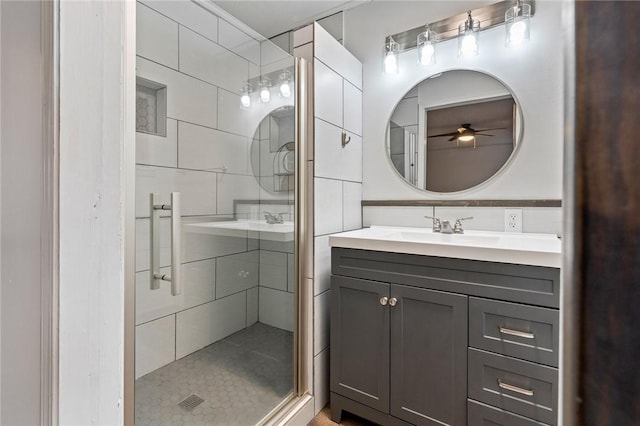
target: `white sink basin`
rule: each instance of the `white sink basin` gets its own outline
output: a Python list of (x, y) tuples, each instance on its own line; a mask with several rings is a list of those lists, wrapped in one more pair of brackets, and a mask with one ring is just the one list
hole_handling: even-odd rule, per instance
[(561, 267), (561, 243), (557, 236), (552, 234), (513, 233), (484, 231), (467, 231), (463, 234), (451, 234), (433, 233), (431, 229), (377, 226), (331, 235), (329, 239), (330, 246), (391, 252), (437, 256), (520, 264), (556, 267)]
[(284, 242), (293, 241), (294, 237), (294, 222), (285, 222), (281, 224), (269, 224), (264, 221), (252, 220), (235, 220), (233, 221), (225, 221), (205, 222), (185, 225), (185, 232), (202, 233), (224, 236), (242, 237)]

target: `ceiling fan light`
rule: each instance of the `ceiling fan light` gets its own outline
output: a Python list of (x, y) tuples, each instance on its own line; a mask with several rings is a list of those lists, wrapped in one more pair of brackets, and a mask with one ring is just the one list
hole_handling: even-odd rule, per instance
[(462, 135), (458, 137), (458, 140), (462, 142), (469, 142), (474, 140), (475, 138), (475, 136), (473, 135)]

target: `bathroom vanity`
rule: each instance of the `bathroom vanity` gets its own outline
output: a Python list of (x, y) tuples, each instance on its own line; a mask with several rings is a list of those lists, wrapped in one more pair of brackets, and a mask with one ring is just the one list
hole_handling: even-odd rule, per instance
[(428, 229), (384, 227), (373, 227), (331, 236), (332, 258), (330, 391), (332, 419), (339, 422), (343, 409), (380, 424), (457, 425), (556, 425), (558, 404), (560, 241), (553, 235), (469, 231), (463, 235), (439, 235)]

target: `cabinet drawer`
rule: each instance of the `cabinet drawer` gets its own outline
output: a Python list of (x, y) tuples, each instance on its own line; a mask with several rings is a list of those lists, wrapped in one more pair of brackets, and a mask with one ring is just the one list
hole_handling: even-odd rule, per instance
[(545, 426), (545, 424), (493, 407), (472, 400), (468, 400), (468, 426)]
[(558, 354), (559, 340), (559, 314), (557, 310), (477, 298), (469, 298), (469, 346), (552, 366), (558, 367), (559, 358)]
[(554, 368), (483, 351), (469, 348), (468, 353), (468, 397), (551, 425), (557, 425), (558, 374), (558, 370)]
[(510, 264), (397, 253), (382, 252), (334, 247), (332, 251), (332, 274), (385, 282), (392, 282), (412, 286), (482, 297), (492, 298), (554, 308), (559, 308), (559, 269), (546, 267)]

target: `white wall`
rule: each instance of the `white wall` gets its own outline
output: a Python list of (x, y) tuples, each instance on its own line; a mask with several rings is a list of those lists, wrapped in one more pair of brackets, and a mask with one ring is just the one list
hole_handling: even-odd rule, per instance
[[(328, 234), (362, 228), (361, 208), (362, 190), (362, 67), (359, 61), (323, 28), (316, 23), (297, 31), (294, 35), (294, 54), (313, 61), (314, 85), (314, 140), (313, 144), (314, 192), (314, 266), (313, 288), (314, 292), (313, 350), (314, 380), (313, 391), (316, 414), (328, 403), (329, 389), (329, 327), (330, 289), (330, 248), (328, 244)], [(342, 147), (341, 140), (343, 130), (350, 141), (346, 146)]]
[(84, 1), (80, 2), (60, 2), (60, 264), (60, 306), (59, 423), (66, 425), (114, 425), (123, 423), (124, 261), (124, 209), (123, 155), (126, 145), (133, 144), (131, 127), (127, 133), (126, 106), (128, 102), (125, 89), (130, 82), (126, 73), (135, 53), (125, 41), (132, 40), (133, 34), (126, 34), (131, 23), (126, 20), (136, 15), (131, 3), (121, 2)]
[(504, 45), (504, 25), (484, 31), (480, 34), (480, 56), (467, 60), (457, 59), (457, 40), (453, 39), (437, 45), (437, 63), (431, 67), (416, 67), (415, 50), (400, 54), (400, 74), (390, 76), (382, 73), (382, 56), (385, 36), (478, 7), (488, 2), (440, 2), (377, 2), (345, 12), (345, 46), (363, 63), (364, 103), (363, 125), (364, 199), (404, 199), (461, 198), (460, 194), (450, 196), (425, 193), (403, 182), (394, 171), (385, 151), (385, 134), (387, 123), (396, 104), (409, 89), (429, 75), (451, 69), (467, 68), (484, 72), (496, 77), (513, 91), (522, 108), (524, 117), (524, 134), (520, 152), (507, 169), (488, 184), (466, 192), (463, 197), (475, 199), (543, 198), (559, 199), (562, 195), (562, 153), (563, 107), (561, 29), (561, 3), (550, 1), (536, 3), (536, 15), (532, 18), (531, 41), (521, 49), (507, 49)]
[(40, 423), (40, 363), (41, 287), (40, 276), (41, 256), (42, 140), (41, 33), (41, 6), (39, 2), (4, 2), (0, 3), (1, 103), (0, 107), (1, 175), (1, 221), (0, 225), (1, 245), (1, 290), (0, 411), (0, 423), (8, 425), (32, 425)]

